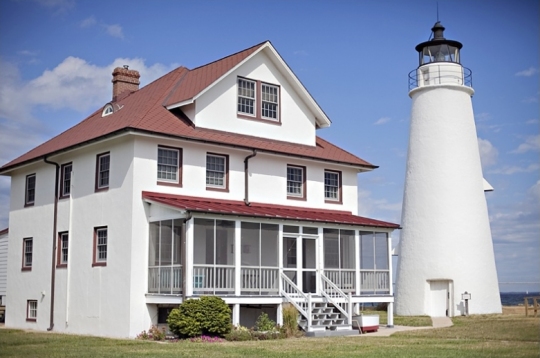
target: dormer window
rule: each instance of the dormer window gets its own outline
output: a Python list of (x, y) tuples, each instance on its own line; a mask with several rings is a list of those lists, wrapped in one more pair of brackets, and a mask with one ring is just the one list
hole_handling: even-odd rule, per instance
[(108, 116), (114, 112), (113, 106), (111, 104), (107, 104), (104, 108), (102, 113), (102, 117)]
[(238, 90), (237, 111), (240, 118), (277, 122), (281, 121), (279, 117), (280, 87), (276, 85), (239, 77), (237, 82)]

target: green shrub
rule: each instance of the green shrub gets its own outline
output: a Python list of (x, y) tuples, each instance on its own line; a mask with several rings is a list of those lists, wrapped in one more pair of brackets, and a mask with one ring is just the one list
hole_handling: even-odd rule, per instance
[(242, 326), (237, 326), (239, 327), (233, 327), (229, 333), (225, 334), (224, 338), (228, 341), (249, 341), (253, 339), (251, 332), (247, 328)]
[(165, 328), (159, 329), (156, 325), (152, 325), (149, 331), (149, 334), (151, 338), (155, 341), (161, 341), (165, 340), (166, 336)]
[(281, 328), (283, 334), (287, 337), (292, 337), (297, 336), (298, 332), (298, 312), (296, 308), (291, 304), (284, 304), (282, 308), (283, 324)]
[(231, 328), (231, 311), (227, 304), (219, 297), (211, 296), (204, 296), (199, 299), (189, 299), (183, 302), (177, 309), (173, 309), (169, 315), (167, 322), (171, 331), (181, 337), (194, 337), (203, 335), (216, 336), (222, 336), (230, 332)]
[(271, 331), (275, 329), (276, 323), (268, 317), (267, 313), (263, 312), (262, 312), (258, 318), (255, 325), (255, 330), (258, 331)]

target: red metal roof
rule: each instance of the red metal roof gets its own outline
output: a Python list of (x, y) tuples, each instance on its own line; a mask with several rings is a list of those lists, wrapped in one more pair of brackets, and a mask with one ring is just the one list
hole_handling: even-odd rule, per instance
[(326, 223), (361, 226), (375, 227), (397, 229), (401, 227), (397, 224), (354, 215), (350, 212), (279, 205), (256, 203), (252, 203), (249, 207), (242, 201), (223, 200), (167, 194), (143, 191), (142, 196), (143, 199), (180, 209), (186, 210), (191, 212), (212, 213), (219, 214), (289, 220), (306, 221)]
[(263, 43), (204, 66), (191, 70), (184, 67), (179, 67), (137, 91), (123, 98), (115, 103), (117, 110), (112, 114), (102, 118), (102, 107), (81, 122), (60, 134), (1, 167), (0, 172), (5, 172), (23, 164), (43, 159), (43, 157), (61, 152), (126, 131), (137, 131), (185, 139), (208, 142), (229, 146), (239, 147), (293, 156), (327, 161), (372, 169), (378, 167), (318, 137), (315, 146), (303, 145), (232, 133), (195, 127), (193, 123), (178, 109), (170, 111), (164, 107), (164, 103), (177, 100), (197, 93), (251, 54), (264, 44)]

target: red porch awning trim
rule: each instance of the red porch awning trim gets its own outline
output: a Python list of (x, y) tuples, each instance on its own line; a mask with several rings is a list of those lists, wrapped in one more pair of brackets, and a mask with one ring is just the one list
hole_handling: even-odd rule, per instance
[(385, 228), (396, 229), (401, 228), (398, 224), (372, 219), (354, 215), (350, 212), (345, 211), (329, 210), (258, 203), (252, 203), (249, 207), (242, 201), (224, 200), (159, 193), (143, 191), (142, 198), (151, 201), (176, 208), (194, 212), (209, 213), (279, 219), (318, 222), (346, 225), (352, 225)]

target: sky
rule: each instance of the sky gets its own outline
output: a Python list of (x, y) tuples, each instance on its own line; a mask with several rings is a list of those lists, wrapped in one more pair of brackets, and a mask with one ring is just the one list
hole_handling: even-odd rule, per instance
[[(317, 135), (380, 167), (373, 172), (359, 174), (359, 215), (400, 223), (411, 104), (408, 94), (408, 73), (418, 66), (417, 44), (428, 40), (437, 17), (446, 28), (445, 38), (462, 42), (461, 63), (473, 71), (473, 106), (484, 176), (496, 190), (486, 193), (499, 282), (501, 291), (540, 291), (539, 64), (539, 2), (535, 0), (485, 0), (279, 1), (156, 1), (0, 0), (0, 166), (81, 121), (111, 99), (112, 68), (126, 64), (141, 73), (141, 87), (181, 65), (193, 68), (242, 50), (266, 40), (270, 41), (332, 121), (331, 127), (319, 130)], [(0, 229), (8, 227), (10, 177), (0, 177)], [(393, 234), (394, 245), (399, 241), (399, 230)]]

